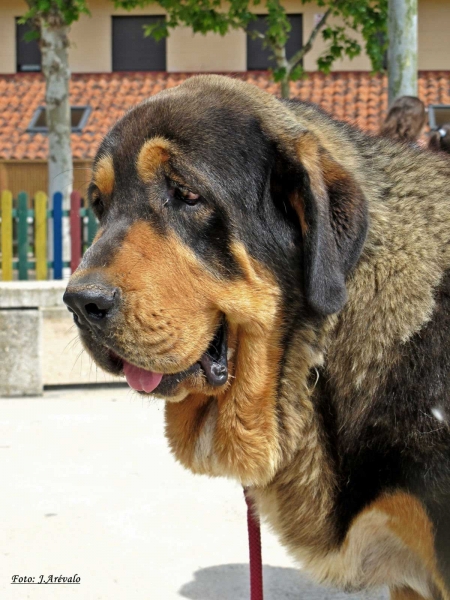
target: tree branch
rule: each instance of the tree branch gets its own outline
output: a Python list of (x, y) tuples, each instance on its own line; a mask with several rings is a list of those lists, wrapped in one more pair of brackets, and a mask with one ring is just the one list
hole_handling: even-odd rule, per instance
[(325, 24), (329, 16), (333, 12), (330, 7), (323, 15), (321, 19), (313, 29), (306, 44), (288, 61), (289, 71), (293, 70), (296, 65), (301, 61), (305, 54), (310, 51), (317, 36), (319, 32)]
[(250, 31), (247, 28), (246, 33), (253, 39), (258, 39), (265, 40), (266, 38), (266, 36), (262, 33), (256, 30)]

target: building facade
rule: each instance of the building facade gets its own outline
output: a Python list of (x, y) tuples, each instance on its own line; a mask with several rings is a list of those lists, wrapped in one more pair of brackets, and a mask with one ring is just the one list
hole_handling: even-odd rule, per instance
[[(169, 38), (158, 45), (141, 35), (143, 25), (150, 22), (157, 17), (164, 18), (164, 12), (155, 5), (129, 12), (114, 9), (113, 0), (89, 0), (91, 16), (84, 15), (71, 27), (70, 65), (73, 73), (105, 73), (116, 71), (160, 70), (170, 72), (243, 72), (257, 67), (252, 64), (252, 49), (245, 33), (241, 31), (234, 31), (223, 37), (215, 34), (193, 35), (190, 29), (180, 28), (172, 32)], [(450, 0), (419, 0), (419, 70), (450, 70)], [(0, 37), (2, 44), (0, 55), (0, 74), (10, 74), (21, 70), (21, 51), (24, 47), (17, 19), (28, 9), (24, 0), (0, 0)], [(292, 16), (295, 33), (298, 41), (307, 40), (323, 9), (313, 3), (302, 4), (301, 0), (283, 0), (287, 11)], [(364, 54), (352, 60), (346, 58), (334, 64), (334, 71), (367, 71), (371, 68), (369, 59)], [(306, 71), (316, 71), (316, 60), (324, 50), (324, 44), (319, 35), (311, 52), (305, 56), (304, 64)], [(151, 55), (151, 60), (145, 63), (145, 54)], [(264, 13), (262, 5), (255, 13)], [(134, 44), (127, 43), (133, 38)]]
[[(111, 125), (132, 106), (150, 95), (179, 83), (192, 73), (207, 72), (230, 73), (274, 93), (279, 93), (265, 69), (269, 66), (267, 51), (263, 50), (259, 40), (251, 41), (243, 31), (234, 31), (223, 37), (214, 34), (194, 35), (188, 28), (180, 28), (172, 32), (168, 39), (158, 43), (143, 36), (143, 26), (165, 16), (158, 6), (152, 6), (130, 12), (114, 9), (113, 0), (89, 0), (91, 16), (84, 15), (71, 27), (69, 57), (73, 75), (70, 88), (70, 100), (72, 107), (88, 108), (88, 113), (81, 126), (72, 132), (72, 150), (74, 162), (74, 188), (84, 193), (89, 177), (91, 161), (103, 136)], [(0, 0), (0, 190), (11, 189), (15, 195), (22, 189), (32, 195), (38, 190), (47, 190), (47, 135), (39, 127), (43, 114), (38, 111), (44, 105), (45, 83), (40, 72), (39, 44), (24, 41), (25, 28), (17, 21), (27, 10), (26, 0)], [(368, 57), (363, 54), (353, 60), (345, 59), (334, 64), (334, 73), (328, 76), (316, 72), (316, 61), (325, 48), (319, 35), (312, 50), (304, 57), (304, 68), (311, 73), (307, 79), (291, 83), (292, 96), (318, 104), (337, 118), (345, 120), (373, 133), (377, 132), (387, 109), (386, 77), (370, 74), (371, 66)], [(419, 0), (419, 95), (426, 104), (450, 104), (450, 0)], [(293, 53), (306, 42), (323, 9), (312, 3), (302, 4), (300, 0), (284, 0), (292, 27), (288, 53)], [(254, 21), (253, 27), (264, 27), (262, 18)]]

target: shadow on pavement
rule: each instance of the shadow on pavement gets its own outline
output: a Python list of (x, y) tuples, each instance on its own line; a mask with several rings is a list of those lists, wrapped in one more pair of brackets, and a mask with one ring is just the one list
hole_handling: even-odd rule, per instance
[[(388, 600), (387, 590), (381, 589), (368, 593), (364, 592), (349, 594), (315, 584), (304, 574), (300, 571), (295, 569), (269, 566), (264, 565), (264, 600)], [(226, 564), (200, 569), (194, 573), (194, 580), (182, 586), (179, 592), (180, 596), (192, 600), (249, 600), (249, 572), (247, 564)]]

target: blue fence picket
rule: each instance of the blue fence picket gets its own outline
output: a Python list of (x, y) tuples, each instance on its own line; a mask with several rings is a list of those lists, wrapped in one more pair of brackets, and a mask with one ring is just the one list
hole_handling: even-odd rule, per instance
[(53, 197), (53, 246), (54, 250), (53, 271), (53, 275), (54, 279), (62, 279), (63, 275), (63, 258), (62, 235), (62, 219), (63, 215), (62, 206), (63, 198), (62, 193), (56, 192)]
[(17, 229), (18, 233), (18, 272), (19, 280), (28, 280), (28, 224), (27, 220), (28, 214), (28, 195), (24, 192), (20, 192), (18, 196), (18, 208), (17, 212), (18, 220), (18, 225)]
[[(54, 279), (63, 279), (63, 269), (68, 267), (74, 270), (80, 261), (82, 254), (92, 243), (97, 231), (98, 223), (91, 208), (81, 208), (82, 200), (77, 192), (72, 194), (72, 204), (70, 209), (63, 210), (63, 194), (57, 191), (53, 196), (53, 208), (47, 207), (47, 198), (43, 192), (36, 193), (34, 207), (30, 207), (27, 193), (21, 191), (15, 201), (10, 191), (3, 191), (0, 200), (0, 278), (8, 282), (16, 277), (20, 280), (27, 280), (30, 276), (42, 281), (49, 275)], [(67, 217), (71, 224), (70, 230), (72, 255), (72, 261), (63, 261), (63, 221)], [(47, 258), (47, 250), (51, 246), (53, 250), (53, 260)], [(47, 269), (53, 269), (52, 275)]]

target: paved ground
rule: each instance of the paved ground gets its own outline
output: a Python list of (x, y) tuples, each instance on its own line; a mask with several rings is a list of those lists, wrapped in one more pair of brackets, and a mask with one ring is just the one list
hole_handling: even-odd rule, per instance
[[(42, 398), (0, 399), (0, 471), (2, 486), (0, 497), (0, 599), (5, 600), (63, 600), (75, 598), (86, 600), (249, 600), (245, 508), (240, 487), (229, 481), (195, 477), (178, 466), (169, 453), (163, 434), (162, 403), (142, 399), (127, 389), (91, 389), (50, 391)], [(274, 537), (263, 529), (266, 600), (359, 599), (362, 595), (347, 596), (313, 585), (292, 563)], [(50, 590), (43, 585), (11, 585), (12, 575), (36, 577), (80, 575), (80, 585), (56, 585)], [(381, 591), (369, 597), (373, 600), (384, 600), (387, 596)]]

